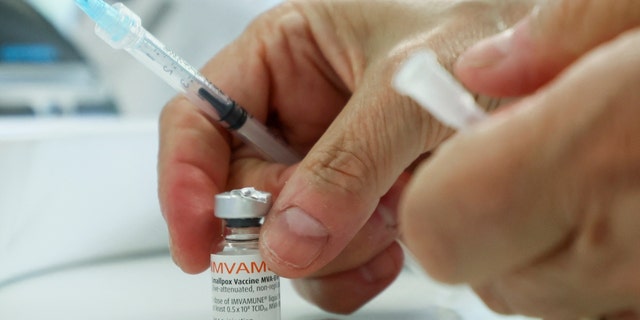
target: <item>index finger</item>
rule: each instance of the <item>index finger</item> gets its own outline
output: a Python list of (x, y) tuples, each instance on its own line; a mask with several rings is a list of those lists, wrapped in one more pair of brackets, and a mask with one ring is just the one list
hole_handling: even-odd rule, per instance
[(224, 135), (214, 126), (184, 98), (176, 98), (166, 106), (162, 113), (160, 121), (160, 143), (158, 167), (159, 187), (158, 191), (163, 215), (168, 224), (171, 242), (171, 249), (174, 260), (185, 272), (198, 273), (207, 268), (212, 244), (219, 235), (220, 223), (213, 215), (214, 195), (221, 192), (221, 187), (225, 186), (228, 172), (230, 150), (228, 142)]
[[(159, 182), (159, 195), (162, 211), (168, 226), (171, 242), (172, 255), (176, 263), (185, 271), (191, 273), (201, 272), (208, 267), (212, 246), (217, 243), (221, 234), (221, 222), (214, 217), (214, 196), (226, 189), (229, 182), (232, 148), (240, 146), (239, 141), (233, 144), (230, 133), (209, 119), (185, 98), (177, 97), (166, 106), (162, 113), (160, 121), (160, 144), (158, 170)], [(245, 36), (238, 39), (223, 50), (207, 63), (202, 70), (202, 74), (218, 86), (224, 92), (248, 109), (255, 116), (262, 119), (266, 118), (266, 111), (260, 109), (267, 97), (267, 89), (260, 62), (254, 43)], [(248, 157), (253, 156), (254, 152), (250, 151), (244, 154)], [(248, 79), (245, 74), (253, 74)], [(244, 49), (242, 53), (237, 52)]]

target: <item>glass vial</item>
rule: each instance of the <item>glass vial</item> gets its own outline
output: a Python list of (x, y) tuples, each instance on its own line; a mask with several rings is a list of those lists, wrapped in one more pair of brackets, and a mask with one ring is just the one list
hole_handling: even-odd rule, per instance
[(258, 245), (259, 235), (263, 217), (268, 213), (272, 203), (270, 194), (250, 187), (216, 195), (215, 215), (225, 221), (224, 240), (211, 256), (211, 264), (214, 320), (280, 320), (280, 286), (279, 277), (268, 269), (267, 265), (261, 258)]

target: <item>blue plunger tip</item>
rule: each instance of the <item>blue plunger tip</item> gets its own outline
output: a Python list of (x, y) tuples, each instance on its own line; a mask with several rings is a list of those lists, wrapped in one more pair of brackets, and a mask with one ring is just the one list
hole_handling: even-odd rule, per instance
[(115, 7), (101, 0), (75, 0), (75, 2), (96, 24), (101, 31), (103, 31), (105, 36), (109, 38), (109, 42), (114, 43), (122, 40), (129, 32), (131, 27), (135, 25), (135, 20), (125, 14), (123, 14)]
[(110, 5), (101, 0), (75, 0), (76, 5), (77, 5), (92, 19), (97, 22), (98, 22), (103, 15), (110, 9), (112, 9)]

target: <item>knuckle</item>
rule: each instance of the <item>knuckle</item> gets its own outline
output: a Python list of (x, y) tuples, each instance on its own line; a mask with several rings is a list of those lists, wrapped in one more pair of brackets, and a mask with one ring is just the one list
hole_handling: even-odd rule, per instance
[(303, 164), (317, 181), (314, 181), (321, 185), (326, 185), (331, 188), (336, 188), (350, 195), (355, 196), (359, 194), (361, 190), (368, 189), (371, 183), (368, 178), (374, 170), (373, 161), (367, 157), (368, 152), (360, 152), (352, 150), (348, 147), (353, 147), (353, 143), (336, 143), (314, 153), (313, 159), (306, 164)]

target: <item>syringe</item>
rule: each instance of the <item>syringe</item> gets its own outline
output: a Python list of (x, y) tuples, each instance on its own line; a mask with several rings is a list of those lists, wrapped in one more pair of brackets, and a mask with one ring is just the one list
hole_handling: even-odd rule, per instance
[(141, 26), (141, 19), (124, 5), (120, 2), (112, 6), (101, 0), (75, 0), (76, 4), (96, 23), (96, 33), (111, 46), (116, 49), (124, 49), (163, 79), (174, 88), (185, 95), (189, 101), (200, 109), (213, 120), (221, 122), (225, 127), (234, 132), (244, 141), (257, 149), (264, 157), (277, 162), (287, 164), (293, 164), (299, 160), (299, 156), (283, 143), (268, 132), (266, 127), (252, 117), (241, 107), (210, 82), (193, 67), (166, 47), (145, 29)]

